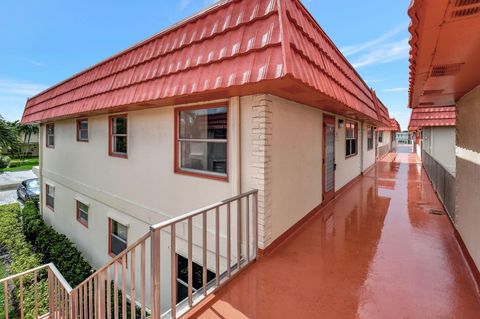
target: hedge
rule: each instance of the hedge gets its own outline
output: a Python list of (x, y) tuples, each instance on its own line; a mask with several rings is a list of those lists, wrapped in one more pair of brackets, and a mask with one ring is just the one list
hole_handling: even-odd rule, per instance
[[(10, 273), (13, 274), (20, 273), (39, 266), (42, 264), (40, 255), (35, 253), (31, 244), (27, 242), (22, 232), (22, 225), (19, 219), (20, 213), (20, 208), (18, 204), (0, 206), (0, 245), (7, 251), (11, 258)], [(24, 277), (24, 299), (25, 319), (34, 318), (34, 299), (33, 276), (29, 275)], [(48, 290), (47, 281), (40, 277), (38, 285), (39, 314), (43, 314), (48, 312)], [(14, 289), (14, 300), (10, 300), (12, 313), (14, 306), (18, 304), (20, 293), (19, 289)], [(15, 281), (16, 288), (19, 284), (18, 281)]]
[(36, 251), (41, 253), (42, 263), (54, 263), (55, 265), (72, 287), (75, 287), (92, 274), (93, 270), (91, 266), (84, 258), (81, 253), (69, 239), (64, 235), (59, 233), (49, 226), (45, 224), (33, 201), (27, 201), (22, 211), (23, 223), (23, 233), (28, 241), (32, 244)]

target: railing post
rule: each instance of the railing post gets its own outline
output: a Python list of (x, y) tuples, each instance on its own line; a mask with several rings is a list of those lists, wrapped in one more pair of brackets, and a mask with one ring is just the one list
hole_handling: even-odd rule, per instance
[(258, 255), (258, 191), (253, 194), (253, 208), (254, 214), (253, 218), (254, 226), (254, 235), (253, 233), (254, 241), (254, 247), (255, 259), (257, 259)]
[(51, 270), (48, 266), (47, 271), (48, 269), (48, 288), (49, 294), (48, 292), (49, 300), (49, 310), (50, 318), (54, 318), (55, 314), (54, 315), (53, 298), (54, 293), (53, 288), (53, 275)]
[(160, 230), (150, 229), (151, 247), (151, 252), (150, 256), (151, 268), (151, 311), (152, 309), (151, 319), (160, 319), (161, 315), (160, 310), (161, 299), (160, 298), (160, 266), (159, 262), (160, 244)]

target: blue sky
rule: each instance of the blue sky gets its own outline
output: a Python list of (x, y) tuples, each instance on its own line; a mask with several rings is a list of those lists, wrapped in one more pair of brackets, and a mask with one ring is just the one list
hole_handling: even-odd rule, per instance
[[(154, 34), (176, 22), (198, 11), (213, 2), (209, 0), (144, 0), (140, 1), (120, 0), (88, 0), (76, 1), (54, 0), (24, 0), (20, 1), (6, 0), (0, 2), (0, 114), (8, 120), (16, 120), (21, 117), (26, 98)], [(375, 89), (377, 94), (389, 109), (391, 115), (396, 117), (404, 130), (408, 124), (409, 112), (407, 108), (408, 66), (408, 19), (407, 12), (409, 0), (386, 1), (382, 0), (304, 0), (304, 4), (369, 85)]]

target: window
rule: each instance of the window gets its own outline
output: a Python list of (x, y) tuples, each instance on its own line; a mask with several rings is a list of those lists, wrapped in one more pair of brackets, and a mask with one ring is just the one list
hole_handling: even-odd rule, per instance
[[(188, 259), (182, 256), (177, 254), (177, 303), (179, 303), (188, 297)], [(203, 287), (203, 267), (199, 265), (192, 261), (192, 292), (193, 294)], [(207, 269), (207, 283), (208, 283), (215, 279), (215, 274)]]
[(346, 126), (345, 124), (346, 130), (346, 157), (352, 156), (357, 154), (357, 136), (358, 132), (357, 128), (357, 124), (353, 122), (346, 121)]
[(46, 147), (50, 148), (54, 148), (55, 144), (55, 138), (54, 136), (55, 132), (55, 128), (53, 123), (49, 123), (51, 124), (46, 124)]
[(109, 228), (109, 253), (111, 256), (115, 256), (119, 254), (127, 248), (127, 226), (123, 225), (120, 223), (112, 219), (109, 219), (110, 223)]
[(374, 128), (372, 127), (368, 127), (367, 130), (367, 150), (369, 150), (373, 149), (374, 137)]
[(183, 108), (176, 110), (176, 134), (175, 171), (188, 174), (195, 175), (206, 176), (223, 180), (227, 179), (227, 146), (228, 124), (228, 106), (216, 106), (207, 108)]
[(378, 132), (378, 139), (379, 143), (382, 143), (383, 141), (383, 131), (379, 131), (381, 132)]
[(88, 119), (81, 119), (77, 120), (77, 141), (86, 142), (88, 142)]
[(50, 208), (53, 212), (54, 208), (55, 191), (55, 187), (50, 185), (46, 184), (46, 206)]
[(89, 206), (79, 201), (77, 201), (77, 221), (83, 225), (88, 228)]
[(123, 157), (127, 158), (127, 115), (117, 115), (115, 116), (111, 116), (109, 126), (110, 135), (109, 148), (110, 146), (109, 154), (112, 156)]

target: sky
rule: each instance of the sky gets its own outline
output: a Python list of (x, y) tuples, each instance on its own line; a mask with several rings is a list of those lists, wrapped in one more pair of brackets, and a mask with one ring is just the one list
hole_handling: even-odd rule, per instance
[[(20, 119), (27, 98), (140, 41), (199, 11), (215, 1), (209, 0), (144, 0), (140, 1), (122, 0), (88, 0), (76, 1), (54, 0), (2, 0), (0, 5), (0, 114), (6, 119), (12, 121)], [(409, 0), (386, 1), (382, 0), (303, 0), (305, 6), (370, 87), (376, 91), (377, 95), (389, 109), (390, 114), (400, 122), (402, 129), (407, 129), (410, 112), (407, 107), (408, 89), (408, 28), (409, 19), (407, 15)]]

